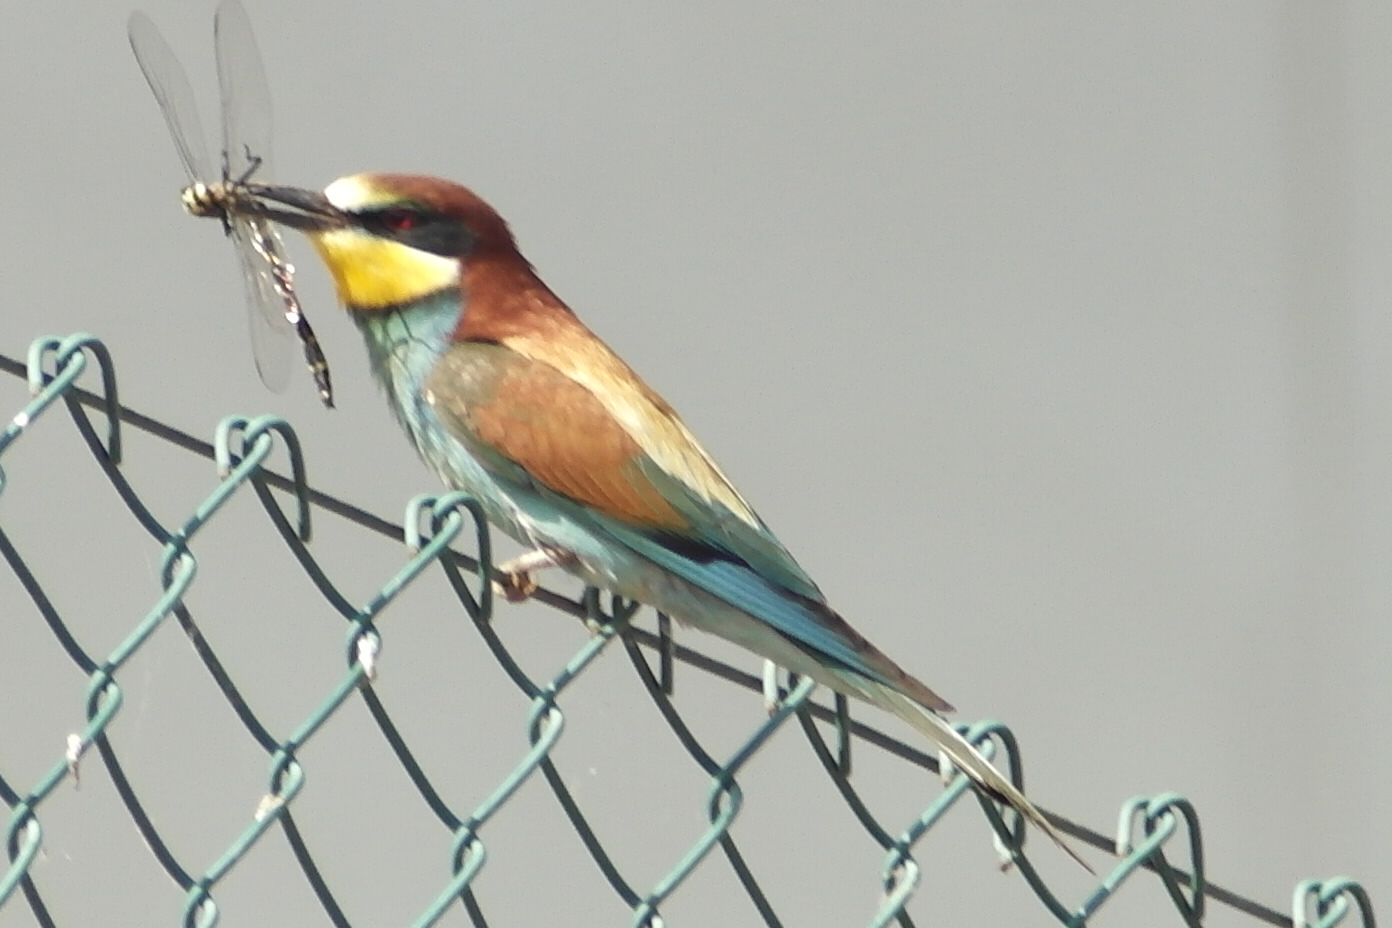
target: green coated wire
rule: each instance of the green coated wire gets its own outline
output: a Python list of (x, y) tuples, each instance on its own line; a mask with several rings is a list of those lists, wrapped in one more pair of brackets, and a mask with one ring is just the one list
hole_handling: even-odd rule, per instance
[[(161, 547), (160, 596), (105, 660), (90, 658), (70, 633), (20, 552), (0, 530), (0, 553), (86, 680), (85, 723), (59, 759), (25, 792), (0, 779), (0, 798), (12, 809), (5, 831), (9, 867), (0, 875), (0, 908), (21, 888), (40, 925), (52, 923), (30, 872), (44, 845), (39, 810), (65, 779), (76, 778), (82, 756), (95, 746), (120, 798), (161, 866), (185, 892), (184, 925), (210, 928), (220, 917), (213, 891), (278, 824), (333, 925), (350, 924), (290, 814), (308, 781), (298, 753), (358, 693), (425, 802), (452, 834), (449, 879), (413, 924), (433, 925), (458, 901), (474, 926), (487, 924), (473, 885), (489, 860), (484, 835), (523, 784), (541, 772), (605, 879), (633, 913), (633, 925), (660, 926), (659, 909), (719, 845), (766, 925), (780, 924), (754, 873), (735, 846), (729, 830), (744, 801), (735, 775), (796, 714), (819, 762), (874, 843), (885, 850), (883, 899), (869, 924), (911, 924), (906, 908), (923, 874), (911, 850), (971, 789), (959, 774), (905, 828), (888, 828), (871, 814), (850, 783), (852, 737), (931, 771), (934, 759), (850, 718), (844, 699), (832, 709), (810, 702), (811, 681), (792, 684), (774, 715), (756, 727), (725, 762), (718, 762), (693, 737), (671, 700), (677, 662), (754, 689), (757, 679), (674, 643), (666, 616), (658, 616), (656, 635), (632, 625), (638, 604), (613, 601), (606, 613), (593, 589), (578, 601), (542, 589), (535, 599), (586, 622), (595, 632), (556, 676), (541, 685), (528, 679), (491, 629), (493, 567), (488, 528), (476, 503), (460, 493), (418, 498), (408, 505), (404, 520), (408, 558), (362, 607), (343, 597), (306, 547), (313, 507), (344, 516), (376, 532), (401, 532), (393, 524), (312, 489), (295, 431), (282, 419), (233, 417), (222, 421), (210, 445), (119, 405), (114, 365), (104, 346), (88, 334), (34, 341), (26, 365), (0, 355), (0, 369), (27, 377), (33, 396), (0, 432), (0, 460), (62, 399), (81, 435), (122, 501)], [(269, 756), (268, 789), (245, 827), (197, 877), (171, 853), (144, 811), (107, 741), (109, 727), (123, 705), (120, 671), (172, 614), (251, 736)], [(293, 556), (323, 596), (345, 619), (345, 671), (318, 705), (284, 737), (273, 734), (248, 707), (184, 604), (199, 571), (193, 543), (200, 532), (247, 486), (254, 492)], [(381, 614), (434, 563), (442, 565), (459, 602), (488, 649), (528, 700), (525, 749), (514, 766), (466, 816), (450, 811), (372, 689)], [(709, 825), (646, 894), (638, 894), (618, 870), (549, 758), (566, 730), (561, 696), (616, 638), (622, 641), (659, 712), (712, 783), (705, 803)], [(1289, 916), (1206, 881), (1199, 814), (1184, 796), (1134, 797), (1122, 806), (1114, 840), (1060, 820), (1059, 827), (1098, 846), (1113, 847), (1119, 859), (1080, 905), (1071, 907), (1057, 899), (1025, 853), (1020, 818), (977, 796), (1000, 849), (1060, 924), (1083, 927), (1141, 869), (1156, 873), (1183, 923), (1202, 925), (1207, 902), (1219, 902), (1270, 924), (1309, 928), (1374, 924), (1372, 903), (1362, 885), (1347, 877), (1303, 881), (1295, 887)], [(175, 530), (164, 529), (120, 473), (122, 421), (217, 462), (220, 480)], [(1010, 729), (993, 721), (962, 728), (987, 756), (1004, 749), (1003, 769), (1020, 784), (1021, 754)], [(98, 362), (103, 392), (93, 395), (75, 386), (93, 358)], [(265, 469), (275, 448), (285, 448), (291, 464), (289, 479)], [(831, 722), (837, 734), (835, 751), (825, 743), (811, 719)], [(107, 424), (103, 441), (81, 407), (96, 408)], [(287, 516), (273, 490), (291, 493), (295, 515)], [(472, 525), (472, 555), (453, 549)], [(653, 674), (639, 647), (655, 651), (659, 670)], [(1183, 849), (1186, 869), (1171, 864), (1168, 853)], [(8, 488), (0, 468), (0, 493)]]

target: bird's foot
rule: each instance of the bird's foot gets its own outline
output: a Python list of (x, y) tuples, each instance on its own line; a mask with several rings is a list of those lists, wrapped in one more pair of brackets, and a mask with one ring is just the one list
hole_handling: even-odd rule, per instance
[(505, 570), (499, 568), (499, 578), (492, 581), (495, 591), (505, 597), (509, 603), (520, 603), (528, 600), (537, 589), (539, 585), (532, 571), (524, 570)]
[(535, 593), (539, 585), (534, 575), (536, 571), (551, 567), (571, 565), (577, 560), (572, 553), (559, 549), (543, 547), (523, 554), (495, 567), (494, 590), (512, 603), (523, 603)]

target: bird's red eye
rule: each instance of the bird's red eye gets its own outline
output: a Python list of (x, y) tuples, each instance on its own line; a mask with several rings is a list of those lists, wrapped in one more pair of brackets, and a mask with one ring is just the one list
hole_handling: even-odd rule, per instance
[(405, 208), (394, 208), (383, 211), (380, 215), (380, 219), (385, 226), (393, 231), (402, 232), (409, 231), (417, 226), (419, 222), (419, 216), (415, 211)]

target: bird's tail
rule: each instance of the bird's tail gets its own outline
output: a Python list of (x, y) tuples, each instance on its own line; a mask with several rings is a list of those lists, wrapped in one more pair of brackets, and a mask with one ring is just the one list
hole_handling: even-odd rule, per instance
[(1026, 820), (1040, 829), (1071, 857), (1091, 873), (1093, 869), (1036, 806), (1005, 776), (1000, 772), (964, 737), (943, 718), (936, 713), (919, 705), (908, 697), (889, 686), (862, 678), (858, 682), (871, 701), (903, 719), (928, 738), (952, 764), (982, 790), (1019, 811)]

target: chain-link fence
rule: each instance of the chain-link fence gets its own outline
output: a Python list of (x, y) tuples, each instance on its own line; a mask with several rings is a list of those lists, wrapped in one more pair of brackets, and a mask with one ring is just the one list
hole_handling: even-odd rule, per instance
[[(778, 706), (731, 750), (717, 750), (696, 734), (671, 697), (678, 664), (755, 691), (763, 681), (707, 654), (675, 644), (667, 620), (590, 590), (576, 600), (543, 587), (535, 599), (587, 624), (592, 633), (554, 677), (529, 675), (494, 628), (491, 538), (476, 503), (459, 493), (413, 499), (405, 510), (404, 528), (311, 488), (294, 430), (280, 418), (226, 418), (210, 444), (119, 405), (113, 361), (99, 340), (77, 335), (34, 342), (26, 364), (0, 356), (5, 372), (27, 377), (33, 397), (0, 435), (0, 465), (41, 422), (51, 427), (60, 401), (124, 509), (161, 550), (153, 603), (137, 620), (123, 619), (124, 639), (104, 654), (72, 627), (55, 594), (82, 582), (81, 568), (41, 577), (27, 552), (0, 522), (0, 551), (24, 596), (0, 603), (0, 623), (43, 623), (86, 682), (84, 728), (71, 734), (52, 732), (53, 763), (34, 782), (16, 777), (34, 758), (12, 756), (0, 730), (0, 798), (12, 810), (5, 835), (9, 864), (0, 875), (0, 912), (27, 909), (38, 925), (62, 924), (37, 868), (45, 847), (45, 808), (62, 787), (96, 776), (89, 753), (95, 752), (115, 794), (158, 866), (183, 892), (183, 924), (208, 926), (217, 922), (219, 887), (279, 832), (329, 924), (360, 923), (296, 819), (296, 806), (307, 791), (301, 757), (330, 722), (360, 700), (414, 789), (417, 801), (448, 835), (447, 878), (413, 919), (416, 925), (433, 925), (453, 909), (475, 926), (504, 922), (505, 901), (486, 902), (478, 886), (504, 823), (494, 820), (528, 783), (545, 783), (596, 869), (572, 878), (602, 880), (638, 926), (660, 924), (663, 904), (690, 887), (696, 869), (723, 860), (762, 923), (781, 926), (779, 907), (731, 831), (746, 802), (738, 779), (747, 762), (783, 727), (799, 726), (826, 777), (882, 857), (878, 911), (866, 912), (868, 925), (915, 924), (907, 907), (928, 866), (914, 859), (919, 842), (955, 807), (976, 794), (956, 775), (912, 821), (888, 821), (865, 801), (851, 775), (852, 746), (891, 759), (904, 779), (937, 769), (935, 758), (851, 717), (844, 699), (827, 707), (811, 700), (811, 681), (789, 680)], [(126, 774), (112, 726), (127, 708), (123, 680), (133, 659), (171, 619), (182, 630), (243, 732), (271, 761), (264, 797), (210, 862), (180, 849), (146, 810), (147, 785)], [(310, 712), (286, 727), (255, 706), (257, 679), (238, 678), (201, 632), (188, 603), (199, 577), (195, 542), (235, 496), (253, 492), (306, 578), (346, 624), (344, 669)], [(525, 747), (478, 801), (451, 803), (396, 712), (389, 711), (374, 687), (382, 639), (376, 622), (424, 572), (442, 569), (458, 610), (528, 704)], [(615, 645), (624, 650), (642, 687), (707, 784), (704, 805), (708, 826), (649, 882), (617, 861), (553, 756), (566, 733), (567, 690)], [(1108, 836), (1051, 815), (1061, 831), (1116, 856), (1081, 902), (1065, 902), (1025, 851), (1022, 822), (987, 800), (979, 802), (1002, 857), (1061, 924), (1083, 925), (1134, 877), (1159, 881), (1174, 908), (1172, 923), (1201, 924), (1210, 905), (1274, 926), (1374, 925), (1370, 900), (1358, 882), (1345, 878), (1299, 882), (1286, 913), (1206, 881), (1199, 813), (1183, 796), (1137, 796), (1121, 806), (1116, 834)], [(122, 471), (122, 437), (131, 427), (184, 454), (214, 459), (220, 477), (182, 519), (165, 522), (155, 517), (156, 502), (137, 493)], [(308, 547), (312, 518), (339, 517), (363, 532), (405, 540), (405, 565), (382, 570), (386, 578), (364, 605), (355, 606)], [(1010, 729), (994, 721), (961, 728), (1020, 782), (1021, 754)], [(0, 468), (0, 494), (55, 494), (54, 486), (11, 483)], [(264, 467), (278, 447), (291, 459), (289, 478)], [(77, 388), (76, 381), (95, 362), (100, 393)], [(20, 705), (29, 694), (0, 680), (2, 699)], [(856, 892), (856, 887), (815, 887), (825, 893)]]

